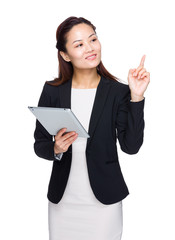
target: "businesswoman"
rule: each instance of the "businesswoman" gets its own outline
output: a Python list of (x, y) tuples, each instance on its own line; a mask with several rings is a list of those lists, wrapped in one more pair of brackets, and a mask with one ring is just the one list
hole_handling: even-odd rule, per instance
[(117, 240), (121, 239), (122, 233), (122, 201), (129, 193), (128, 189), (121, 171), (118, 158), (116, 142), (118, 139), (121, 149), (128, 154), (136, 154), (139, 150), (143, 142), (144, 121), (143, 117), (144, 101), (144, 93), (148, 85), (150, 79), (150, 75), (144, 67), (145, 55), (142, 58), (140, 64), (137, 68), (129, 70), (128, 77), (129, 86), (122, 83), (115, 77), (108, 72), (103, 65), (101, 59), (101, 45), (96, 33), (96, 28), (92, 23), (83, 18), (70, 17), (59, 25), (56, 33), (59, 65), (59, 77), (45, 83), (38, 104), (39, 106), (63, 108), (71, 108), (91, 137), (87, 139), (79, 137), (75, 131), (67, 132), (65, 127), (59, 131), (56, 136), (51, 136), (38, 121), (36, 122), (34, 150), (39, 157), (53, 161), (52, 173), (49, 184), (48, 193), (49, 236), (51, 240)]

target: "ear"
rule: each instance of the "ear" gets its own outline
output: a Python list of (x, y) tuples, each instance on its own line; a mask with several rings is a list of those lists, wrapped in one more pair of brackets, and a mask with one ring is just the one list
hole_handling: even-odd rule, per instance
[(70, 58), (69, 57), (65, 52), (61, 51), (60, 50), (60, 54), (62, 57), (66, 62), (70, 62)]

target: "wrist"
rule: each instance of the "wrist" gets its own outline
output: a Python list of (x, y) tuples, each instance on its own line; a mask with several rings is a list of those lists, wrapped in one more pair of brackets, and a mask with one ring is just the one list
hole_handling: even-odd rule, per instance
[(56, 154), (56, 155), (60, 153), (61, 153), (56, 147), (55, 145), (54, 147), (54, 154)]
[(134, 102), (138, 102), (143, 100), (144, 98), (144, 96), (142, 95), (136, 95), (131, 93), (131, 101)]

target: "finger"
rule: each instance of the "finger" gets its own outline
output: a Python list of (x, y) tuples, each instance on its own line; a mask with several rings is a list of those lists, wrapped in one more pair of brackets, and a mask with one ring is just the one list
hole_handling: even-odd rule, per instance
[(142, 74), (140, 78), (149, 77), (150, 75), (150, 73), (148, 72), (146, 72)]
[(146, 72), (146, 69), (144, 68), (140, 70), (138, 74), (138, 77), (139, 79), (141, 75)]
[(144, 56), (142, 58), (139, 66), (140, 66), (144, 67), (144, 63), (145, 61), (146, 55), (142, 55)]
[(134, 68), (135, 69), (130, 69), (129, 72), (130, 73), (132, 74), (136, 69)]
[(63, 135), (63, 133), (65, 133), (67, 129), (68, 128), (63, 128), (59, 130), (56, 136), (61, 137), (59, 136)]
[(64, 152), (67, 151), (68, 147), (72, 144), (73, 141), (75, 141), (78, 135), (79, 134), (77, 134), (73, 136), (68, 138), (68, 139), (64, 141), (62, 139), (58, 139), (60, 140), (56, 142), (56, 144), (60, 151)]
[(72, 131), (67, 133), (61, 137), (62, 141), (65, 141), (76, 134), (76, 132), (74, 131)]
[[(66, 137), (62, 139), (62, 141), (71, 135), (72, 132), (70, 132), (66, 133), (67, 128), (64, 128), (60, 130), (59, 131), (55, 137), (55, 141), (56, 139), (57, 141), (63, 137), (64, 136), (66, 136)], [(67, 136), (67, 133), (69, 135)]]
[(76, 135), (75, 135), (71, 137), (65, 141), (64, 142), (66, 149), (68, 147), (77, 139), (78, 135), (77, 133)]
[(129, 69), (128, 76), (133, 76), (134, 73), (136, 69)]
[(135, 71), (133, 74), (133, 76), (137, 76), (138, 74), (143, 68), (142, 66), (139, 66)]
[(56, 134), (54, 138), (55, 138), (55, 141), (58, 141), (65, 132), (66, 130), (66, 128), (63, 128), (59, 130), (57, 134)]

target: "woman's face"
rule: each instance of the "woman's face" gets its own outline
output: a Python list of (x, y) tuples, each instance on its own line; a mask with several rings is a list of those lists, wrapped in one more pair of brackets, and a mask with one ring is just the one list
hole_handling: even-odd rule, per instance
[(98, 66), (101, 60), (101, 45), (92, 27), (86, 24), (82, 23), (82, 24), (75, 25), (68, 33), (67, 36), (67, 40), (66, 47), (67, 53), (63, 52), (60, 52), (61, 56), (65, 59), (64, 60), (68, 62), (71, 61), (72, 65), (73, 65), (74, 69), (87, 69), (94, 68)]

